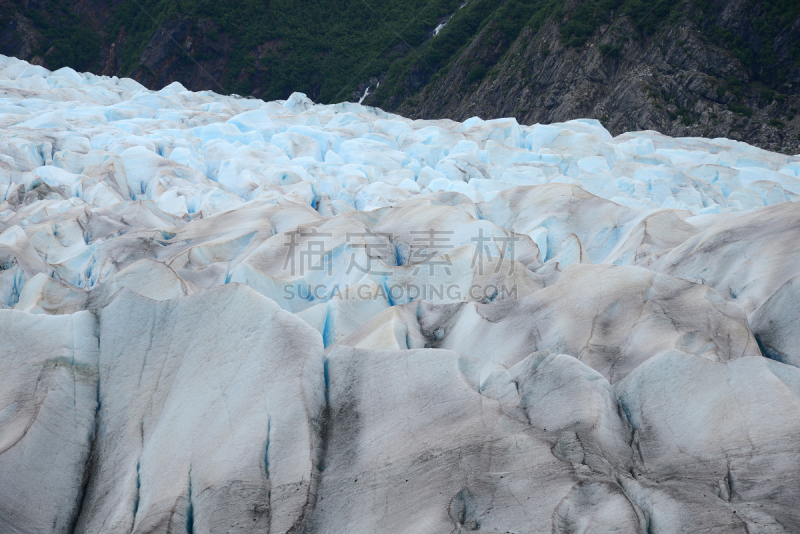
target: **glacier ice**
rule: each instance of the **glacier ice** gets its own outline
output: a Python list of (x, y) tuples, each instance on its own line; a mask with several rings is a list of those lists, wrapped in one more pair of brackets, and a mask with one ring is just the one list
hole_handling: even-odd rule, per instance
[(595, 119), (527, 126), (512, 119), (412, 120), (355, 103), (317, 105), (301, 93), (273, 102), (187, 90), (177, 82), (153, 92), (130, 80), (45, 68), (0, 55), (0, 532), (292, 532), (297, 533), (448, 532), (795, 532), (800, 530), (798, 452), (800, 440), (800, 293), (800, 156), (779, 155), (728, 139), (670, 138), (652, 131), (613, 136)]

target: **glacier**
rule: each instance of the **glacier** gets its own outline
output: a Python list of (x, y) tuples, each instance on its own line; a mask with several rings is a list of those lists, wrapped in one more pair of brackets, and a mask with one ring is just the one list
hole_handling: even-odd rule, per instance
[(800, 157), (774, 153), (727, 139), (672, 138), (650, 131), (613, 136), (595, 119), (526, 126), (513, 119), (412, 120), (357, 103), (318, 105), (299, 92), (275, 102), (187, 90), (177, 82), (154, 92), (132, 80), (45, 68), (0, 55), (0, 532), (17, 533), (544, 533), (788, 533), (800, 531), (800, 171)]

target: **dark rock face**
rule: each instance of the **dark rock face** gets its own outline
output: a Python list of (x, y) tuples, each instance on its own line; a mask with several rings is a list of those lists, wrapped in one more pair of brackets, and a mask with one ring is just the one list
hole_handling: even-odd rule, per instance
[[(152, 88), (160, 87), (178, 81), (197, 89), (206, 89), (222, 93), (226, 91), (220, 83), (227, 71), (233, 40), (229, 35), (215, 33), (216, 26), (213, 21), (206, 19), (197, 20), (190, 17), (169, 19), (160, 26), (143, 51), (140, 57), (140, 63), (129, 76), (146, 86)], [(116, 64), (106, 64), (105, 70), (110, 74), (119, 72), (121, 66), (118, 60)]]
[[(559, 122), (581, 117), (598, 119), (615, 135), (626, 131), (653, 130), (672, 136), (724, 137), (744, 141), (770, 150), (792, 153), (800, 152), (800, 67), (797, 44), (800, 40), (800, 19), (771, 34), (768, 41), (758, 29), (760, 17), (768, 7), (752, 0), (709, 0), (705, 2), (684, 1), (672, 9), (683, 16), (658, 21), (652, 34), (645, 33), (630, 17), (612, 13), (582, 46), (573, 47), (562, 38), (562, 27), (581, 2), (569, 1), (562, 6), (562, 21), (551, 17), (537, 30), (527, 27), (510, 43), (493, 19), (437, 71), (422, 64), (409, 68), (399, 85), (388, 87), (384, 77), (363, 73), (348, 97), (344, 87), (336, 96), (360, 101), (415, 118), (463, 120), (476, 115), (485, 119), (510, 116), (525, 124)], [(66, 10), (100, 40), (99, 55), (91, 65), (69, 65), (80, 70), (92, 69), (106, 75), (129, 76), (155, 90), (177, 80), (191, 90), (231, 91), (263, 98), (285, 98), (293, 91), (304, 91), (313, 99), (319, 99), (320, 73), (308, 72), (277, 86), (287, 94), (276, 96), (272, 62), (290, 63), (298, 60), (280, 39), (266, 38), (250, 51), (237, 51), (238, 36), (223, 32), (216, 21), (196, 15), (173, 14), (165, 19), (144, 42), (129, 37), (127, 27), (108, 25), (123, 2), (77, 1)], [(54, 69), (52, 34), (58, 27), (72, 32), (46, 2), (27, 0), (0, 0), (0, 51)], [(393, 58), (414, 57), (419, 49), (402, 42), (387, 52)], [(432, 29), (427, 38), (435, 47), (435, 36)]]
[[(498, 41), (490, 24), (454, 61), (449, 73), (424, 87), (410, 99), (402, 95), (387, 99), (381, 107), (418, 118), (446, 117), (461, 121), (475, 115), (483, 118), (512, 116), (525, 124), (559, 122), (581, 117), (597, 118), (615, 135), (632, 130), (654, 130), (673, 136), (727, 137), (778, 151), (797, 153), (800, 118), (795, 118), (800, 102), (797, 92), (800, 76), (791, 48), (800, 38), (800, 20), (770, 43), (758, 44), (773, 47), (786, 79), (771, 86), (778, 90), (767, 89), (755, 77), (765, 78), (771, 75), (743, 63), (711, 35), (712, 28), (727, 28), (746, 42), (759, 40), (750, 23), (756, 14), (745, 1), (710, 2), (705, 24), (665, 25), (652, 37), (642, 37), (629, 18), (621, 17), (601, 27), (583, 47), (575, 48), (563, 44), (558, 24), (551, 20), (535, 33), (527, 27), (499, 60), (489, 43)], [(469, 81), (476, 64), (489, 67), (488, 74), (480, 81)], [(381, 93), (374, 94), (365, 103), (377, 103)], [(408, 82), (409, 91), (415, 90), (415, 83)]]

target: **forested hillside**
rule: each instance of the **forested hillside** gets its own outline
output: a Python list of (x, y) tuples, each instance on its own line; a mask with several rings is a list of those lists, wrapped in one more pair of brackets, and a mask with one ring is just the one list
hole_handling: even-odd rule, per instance
[(798, 152), (800, 93), (800, 3), (796, 0), (677, 0), (407, 0), (399, 3), (376, 0), (248, 0), (234, 1), (190, 0), (0, 0), (0, 53), (20, 57), (53, 69), (64, 66), (110, 75), (130, 76), (154, 89), (178, 80), (190, 89), (281, 99), (298, 90), (320, 103), (357, 100), (419, 118), (513, 116), (526, 123), (565, 120), (581, 116), (599, 118), (614, 133), (634, 129), (654, 129), (671, 135), (726, 136), (782, 151)]

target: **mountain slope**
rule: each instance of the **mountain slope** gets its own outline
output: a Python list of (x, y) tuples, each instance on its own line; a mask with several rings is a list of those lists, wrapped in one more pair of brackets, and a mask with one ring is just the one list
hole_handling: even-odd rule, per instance
[(513, 116), (524, 123), (561, 121), (579, 117), (599, 118), (614, 134), (636, 129), (653, 129), (667, 134), (734, 138), (775, 150), (797, 153), (800, 125), (800, 35), (800, 3), (792, 0), (686, 0), (682, 2), (631, 0), (469, 0), (412, 0), (396, 4), (371, 0), (309, 0), (300, 4), (286, 0), (250, 0), (239, 2), (194, 0), (81, 0), (68, 4), (47, 0), (0, 0), (0, 52), (24, 58), (52, 69), (65, 65), (108, 75), (129, 76), (154, 89), (178, 80), (190, 89), (253, 95), (264, 99), (281, 99), (298, 90), (323, 103), (358, 100), (417, 118), (453, 118)]
[[(593, 2), (580, 3), (558, 21), (550, 17), (537, 26), (527, 25), (511, 43), (504, 43), (505, 32), (498, 22), (492, 20), (442, 69), (417, 88), (409, 75), (402, 83), (406, 85), (394, 94), (379, 91), (371, 102), (415, 117), (448, 116), (461, 121), (471, 116), (513, 116), (525, 123), (561, 121), (577, 117), (599, 118), (613, 133), (650, 128), (667, 134), (734, 138), (777, 149), (797, 152), (798, 107), (800, 22), (797, 5), (786, 5), (781, 17), (765, 11), (760, 3), (744, 0), (732, 2), (685, 3), (671, 10), (656, 2), (650, 15), (637, 17), (621, 10), (609, 12), (595, 30), (571, 31), (581, 8)], [(663, 15), (660, 22), (650, 23), (656, 13)]]

